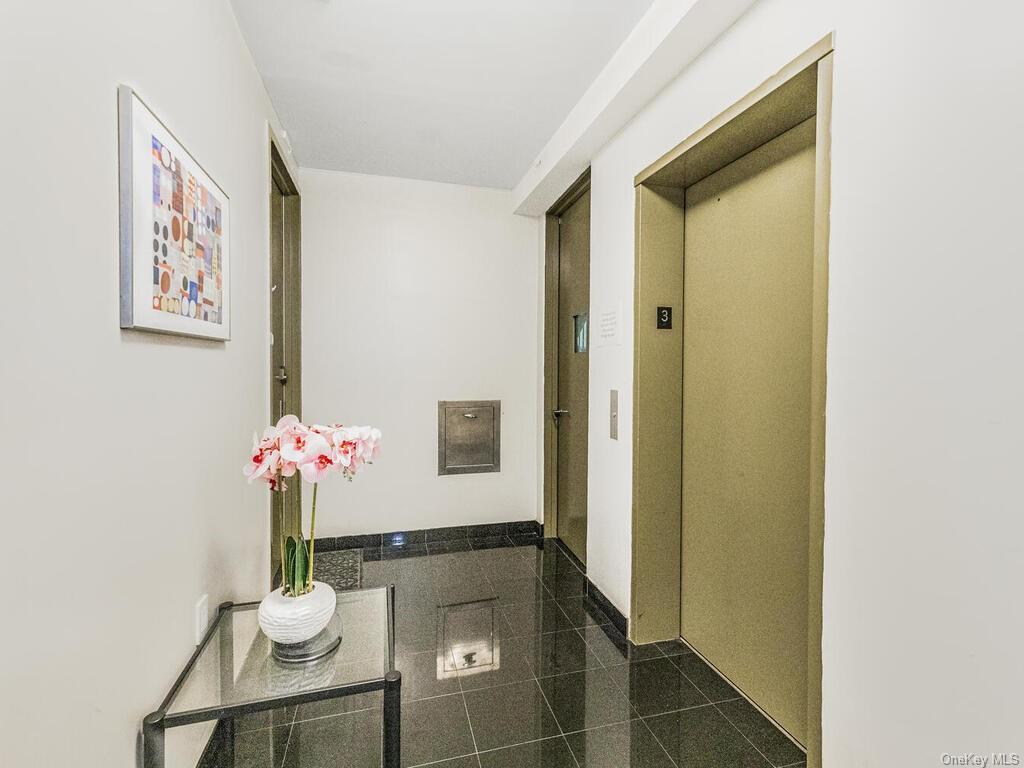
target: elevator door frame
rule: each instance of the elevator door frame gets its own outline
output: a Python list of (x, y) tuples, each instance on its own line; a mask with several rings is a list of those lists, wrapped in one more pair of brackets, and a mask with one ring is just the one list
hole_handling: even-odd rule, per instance
[(543, 463), (543, 535), (548, 538), (558, 538), (558, 430), (553, 412), (558, 408), (559, 352), (558, 342), (560, 259), (559, 221), (562, 215), (590, 189), (591, 173), (589, 167), (571, 184), (546, 213), (545, 220), (544, 390), (543, 429), (544, 458)]
[[(815, 117), (815, 193), (812, 307), (810, 477), (807, 671), (808, 675), (808, 766), (821, 766), (821, 590), (823, 567), (825, 390), (832, 63), (833, 40), (830, 34), (635, 177), (636, 223), (632, 555), (630, 638), (638, 644), (680, 637), (682, 370), (683, 233), (685, 188), (808, 119)], [(656, 327), (660, 307), (672, 307), (677, 322), (673, 330)]]

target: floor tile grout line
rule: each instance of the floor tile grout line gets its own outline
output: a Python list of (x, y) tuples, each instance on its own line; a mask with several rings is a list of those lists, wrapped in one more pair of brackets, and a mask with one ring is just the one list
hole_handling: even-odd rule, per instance
[[(462, 682), (462, 674), (460, 673), (456, 663), (456, 675), (468, 723), (473, 744), (474, 754), (478, 768), (483, 768), (480, 760), (478, 746), (475, 737), (475, 732), (473, 728), (472, 721), (468, 708), (468, 703), (466, 699), (466, 691)], [(452, 651), (452, 661), (455, 665), (454, 653)]]
[(417, 763), (413, 765), (407, 766), (407, 768), (424, 768), (428, 766), (433, 766), (452, 760), (456, 760), (467, 757), (473, 757), (478, 755), (475, 751), (470, 753), (467, 753), (450, 757), (443, 758), (422, 763)]
[(678, 764), (673, 756), (669, 753), (667, 749), (644, 718), (641, 717), (640, 719), (647, 731), (651, 735), (667, 757), (672, 765), (678, 768)]
[(753, 742), (721, 709), (718, 704), (714, 704), (715, 709), (721, 716), (736, 732), (740, 734), (745, 741), (764, 759), (768, 766), (774, 766), (774, 764)]
[(559, 730), (559, 735), (564, 737), (565, 733), (564, 729), (549, 700), (540, 683), (540, 679), (535, 672), (534, 680), (555, 722)]
[(282, 768), (286, 765), (287, 755), (295, 729), (295, 724), (298, 720), (299, 705), (296, 705), (293, 712), (291, 722), (289, 725), (288, 735), (282, 755), (281, 766)]
[(473, 726), (471, 717), (468, 708), (468, 703), (466, 699), (465, 692), (461, 692), (461, 696), (472, 740), (474, 753), (477, 757), (478, 764), (480, 763), (478, 746), (475, 737), (475, 732)]
[(565, 738), (565, 731), (549, 700), (540, 683), (540, 679), (535, 675), (534, 681), (544, 700), (554, 721), (559, 730), (559, 735), (562, 739), (571, 756), (576, 767), (580, 768), (579, 763), (574, 753)]
[[(743, 698), (742, 694), (734, 685), (719, 674), (716, 670), (701, 659), (699, 655), (695, 654), (699, 660), (707, 666), (709, 670), (715, 674), (719, 679), (723, 681), (738, 694), (734, 698), (711, 702), (724, 719), (767, 761), (769, 765), (774, 766), (774, 764), (732, 720), (721, 709), (718, 705)], [(678, 657), (669, 657), (670, 660), (683, 677), (687, 680), (710, 701), (710, 699), (673, 659)]]
[[(550, 740), (562, 739), (566, 738), (561, 734), (554, 734), (556, 735), (547, 736), (514, 743), (497, 747), (488, 748), (480, 751), (477, 755), (482, 755), (495, 752), (502, 750), (528, 745)], [(409, 768), (420, 768), (418, 766)]]

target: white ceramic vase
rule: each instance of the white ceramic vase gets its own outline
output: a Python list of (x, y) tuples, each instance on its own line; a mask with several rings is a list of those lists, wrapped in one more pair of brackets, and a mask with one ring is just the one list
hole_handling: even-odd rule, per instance
[(258, 611), (258, 618), (261, 629), (271, 640), (284, 644), (291, 644), (304, 642), (314, 637), (326, 627), (334, 614), (336, 606), (336, 594), (330, 586), (318, 581), (313, 581), (313, 590), (298, 597), (283, 596), (281, 589), (275, 589), (261, 601)]

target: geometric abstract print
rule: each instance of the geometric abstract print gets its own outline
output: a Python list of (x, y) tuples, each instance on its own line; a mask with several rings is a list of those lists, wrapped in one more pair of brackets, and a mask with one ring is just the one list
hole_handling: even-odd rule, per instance
[(222, 203), (187, 170), (183, 171), (180, 159), (174, 157), (169, 149), (153, 135), (152, 140), (153, 219), (153, 309), (218, 324), (223, 323), (222, 302)]

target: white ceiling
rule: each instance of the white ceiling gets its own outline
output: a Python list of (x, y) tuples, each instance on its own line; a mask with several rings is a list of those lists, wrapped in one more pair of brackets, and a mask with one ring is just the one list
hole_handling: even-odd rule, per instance
[(504, 188), (512, 188), (653, 0), (271, 0), (232, 0), (238, 21), (301, 166)]

